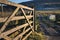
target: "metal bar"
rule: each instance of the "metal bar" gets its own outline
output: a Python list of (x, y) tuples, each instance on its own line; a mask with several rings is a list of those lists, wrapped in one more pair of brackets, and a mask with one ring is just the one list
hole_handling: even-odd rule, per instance
[(24, 11), (22, 7), (21, 9), (26, 19), (32, 30), (34, 33), (34, 31), (30, 23), (29, 24), (29, 19), (27, 19), (25, 11)]
[(4, 32), (4, 30), (10, 21), (12, 17), (14, 17), (18, 10), (19, 10), (19, 6), (18, 9), (17, 7), (11, 16), (10, 16), (2, 27), (0, 31), (0, 35), (3, 30)]
[(24, 40), (33, 32), (31, 31), (30, 33), (25, 36), (22, 40)]
[(29, 7), (25, 6), (24, 6), (20, 4), (17, 4), (12, 2), (4, 1), (0, 0), (0, 3), (3, 3), (9, 5), (18, 7), (27, 9), (31, 10), (35, 10)]
[[(23, 16), (15, 16), (17, 17), (13, 17), (11, 20), (11, 21), (16, 20), (25, 19), (25, 17)], [(7, 16), (6, 18), (0, 18), (0, 22), (5, 22), (7, 20)], [(29, 19), (33, 17), (32, 15), (30, 16), (31, 15), (27, 15), (28, 20)]]
[(22, 36), (32, 28), (28, 28), (26, 31), (20, 34), (16, 37), (15, 38), (14, 40), (18, 40), (18, 38), (20, 38)]
[[(5, 32), (1, 33), (0, 37), (1, 36), (5, 36), (10, 34), (26, 26), (28, 26), (28, 23), (24, 24), (20, 26), (17, 26), (14, 28)], [(32, 23), (32, 22), (33, 21), (29, 22)]]

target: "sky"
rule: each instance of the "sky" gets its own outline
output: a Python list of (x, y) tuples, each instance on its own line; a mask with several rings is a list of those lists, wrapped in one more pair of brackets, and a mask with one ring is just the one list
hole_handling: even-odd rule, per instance
[(16, 3), (20, 3), (28, 1), (33, 1), (31, 0), (8, 0)]

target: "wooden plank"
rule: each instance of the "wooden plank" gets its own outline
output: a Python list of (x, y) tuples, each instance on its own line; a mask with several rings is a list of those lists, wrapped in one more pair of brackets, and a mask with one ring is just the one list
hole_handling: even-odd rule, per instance
[(20, 34), (16, 37), (15, 38), (14, 40), (17, 40), (27, 32), (32, 28), (28, 28), (27, 30)]
[(32, 11), (31, 10), (30, 15), (32, 15)]
[(2, 1), (6, 2), (6, 0), (0, 0), (0, 2), (4, 2)]
[(0, 22), (5, 22), (7, 20), (7, 16), (6, 18), (0, 18)]
[[(17, 17), (13, 17), (11, 20), (11, 21), (16, 20), (25, 19), (25, 17), (23, 16), (15, 16)], [(6, 18), (0, 18), (0, 22), (5, 22), (7, 20), (7, 16)], [(31, 15), (27, 15), (28, 20), (29, 19), (33, 17), (32, 15), (30, 16)]]
[(0, 38), (4, 38), (6, 40), (11, 40), (13, 39), (7, 36), (0, 36)]
[(32, 30), (30, 33), (25, 36), (22, 40), (26, 40), (28, 37), (32, 32)]
[(0, 35), (2, 31), (3, 32), (6, 27), (11, 20), (13, 16), (14, 17), (17, 12), (18, 12), (19, 8), (18, 6), (9, 18), (8, 18), (2, 27), (0, 31)]
[(33, 32), (34, 32), (34, 31), (30, 23), (29, 24), (29, 19), (27, 19), (25, 11), (24, 11), (22, 7), (21, 9), (27, 21)]
[[(26, 26), (28, 26), (28, 23), (24, 24), (20, 26), (17, 26), (14, 28), (5, 32), (1, 33), (0, 37), (1, 36), (5, 35), (3, 36), (5, 36), (10, 34)], [(33, 21), (29, 22), (32, 23), (32, 22)]]
[(31, 10), (35, 10), (31, 8), (30, 7), (24, 6), (23, 5), (11, 2), (5, 1), (0, 0), (0, 3), (3, 3), (9, 5), (18, 7), (27, 9)]

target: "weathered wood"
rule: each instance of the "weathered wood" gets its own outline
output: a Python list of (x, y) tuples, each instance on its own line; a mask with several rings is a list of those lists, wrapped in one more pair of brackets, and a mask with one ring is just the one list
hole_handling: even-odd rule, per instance
[[(12, 18), (11, 21), (16, 20), (25, 19), (25, 17), (23, 16), (16, 16)], [(7, 16), (6, 18), (0, 18), (0, 22), (5, 22), (7, 20)], [(32, 15), (30, 16), (31, 15), (27, 15), (28, 20), (29, 19), (33, 17)]]
[(31, 10), (35, 10), (29, 7), (25, 6), (24, 6), (20, 4), (17, 4), (12, 2), (4, 1), (0, 0), (0, 3), (3, 3), (9, 5), (18, 7), (27, 9)]
[[(4, 36), (3, 35), (5, 36), (10, 34), (26, 26), (28, 26), (28, 23), (27, 23), (25, 24), (24, 24), (20, 26), (16, 26), (16, 27), (12, 29), (2, 33), (0, 36)], [(33, 21), (29, 22), (32, 23), (32, 22)]]
[(26, 40), (28, 37), (32, 32), (33, 31), (29, 32), (30, 33), (26, 35), (22, 40)]
[(0, 36), (0, 38), (2, 38), (6, 40), (12, 40), (10, 37), (6, 36)]
[(2, 27), (0, 31), (0, 35), (1, 33), (1, 31), (2, 33), (10, 21), (12, 17), (14, 17), (17, 12), (18, 12), (19, 8), (20, 7), (16, 8), (12, 15), (10, 16)]
[(0, 18), (0, 22), (5, 22), (7, 20), (7, 16), (6, 18)]
[(17, 40), (27, 32), (32, 28), (28, 28), (28, 29), (16, 37), (15, 38), (14, 40)]
[[(29, 19), (30, 19), (35, 16), (33, 16), (34, 14), (32, 15), (32, 13), (34, 9), (26, 6), (24, 6), (20, 4), (16, 4), (16, 3), (10, 2), (8, 0), (0, 0), (0, 3), (6, 4), (6, 5), (11, 5), (11, 6), (14, 6), (17, 7), (14, 12), (11, 14), (11, 17), (10, 14), (9, 15), (7, 14), (8, 16), (3, 18), (0, 18), (0, 22), (4, 22), (4, 24), (0, 30), (0, 38), (3, 38), (7, 40), (18, 40), (20, 38), (21, 40), (25, 40), (34, 30), (33, 28), (34, 26), (30, 24), (33, 23), (34, 20), (33, 21), (29, 21)], [(14, 21), (14, 20), (21, 20), (21, 19), (26, 19), (28, 23), (25, 23), (26, 24), (20, 25), (20, 26), (17, 26), (15, 28), (13, 28), (7, 31), (3, 32), (9, 23), (10, 21)], [(15, 37), (14, 39), (11, 39), (10, 37), (8, 37), (9, 34), (14, 33), (15, 31), (21, 30), (23, 27), (24, 29), (23, 29), (24, 31)], [(15, 15), (21, 7), (22, 12), (24, 14), (23, 16), (15, 16)], [(23, 35), (25, 35), (25, 33), (30, 32), (23, 39), (21, 39), (23, 37)], [(28, 12), (29, 13), (28, 11), (31, 11), (31, 13), (29, 15), (26, 14)], [(28, 10), (26, 10), (26, 12), (23, 9), (28, 9)], [(29, 28), (25, 29), (27, 27), (29, 26)], [(31, 31), (29, 31), (30, 29)], [(3, 11), (2, 11), (3, 12)], [(32, 29), (32, 30), (31, 29)], [(21, 37), (21, 38), (20, 37)]]
[(30, 15), (32, 15), (32, 11), (31, 10)]
[[(28, 26), (24, 27), (23, 32), (24, 32), (27, 27)], [(25, 22), (26, 24), (26, 19)]]
[(34, 31), (30, 23), (29, 24), (29, 19), (27, 19), (25, 11), (24, 11), (22, 7), (21, 9), (27, 21), (33, 32), (34, 32)]
[(4, 2), (2, 1), (6, 2), (8, 0), (0, 0), (0, 2)]

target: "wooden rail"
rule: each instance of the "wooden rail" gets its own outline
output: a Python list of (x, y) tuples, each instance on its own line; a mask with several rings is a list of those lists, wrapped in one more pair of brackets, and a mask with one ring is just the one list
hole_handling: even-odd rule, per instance
[(26, 39), (32, 32), (32, 31), (28, 34), (26, 34), (28, 35), (21, 40), (26, 40)]
[[(23, 16), (15, 16), (17, 17), (13, 17), (11, 20), (11, 21), (18, 20), (25, 19), (25, 17)], [(5, 18), (0, 18), (0, 22), (4, 22), (9, 18), (7, 17)], [(27, 19), (31, 19), (33, 16), (28, 15), (27, 18)]]
[(18, 40), (18, 38), (20, 38), (22, 36), (32, 28), (28, 28), (26, 31), (17, 36), (14, 40)]
[[(20, 26), (17, 26), (17, 27), (7, 31), (2, 33), (1, 35), (8, 35), (14, 32), (15, 31), (16, 31), (26, 26), (28, 26), (28, 23), (24, 24)], [(30, 23), (32, 23), (31, 21)]]

